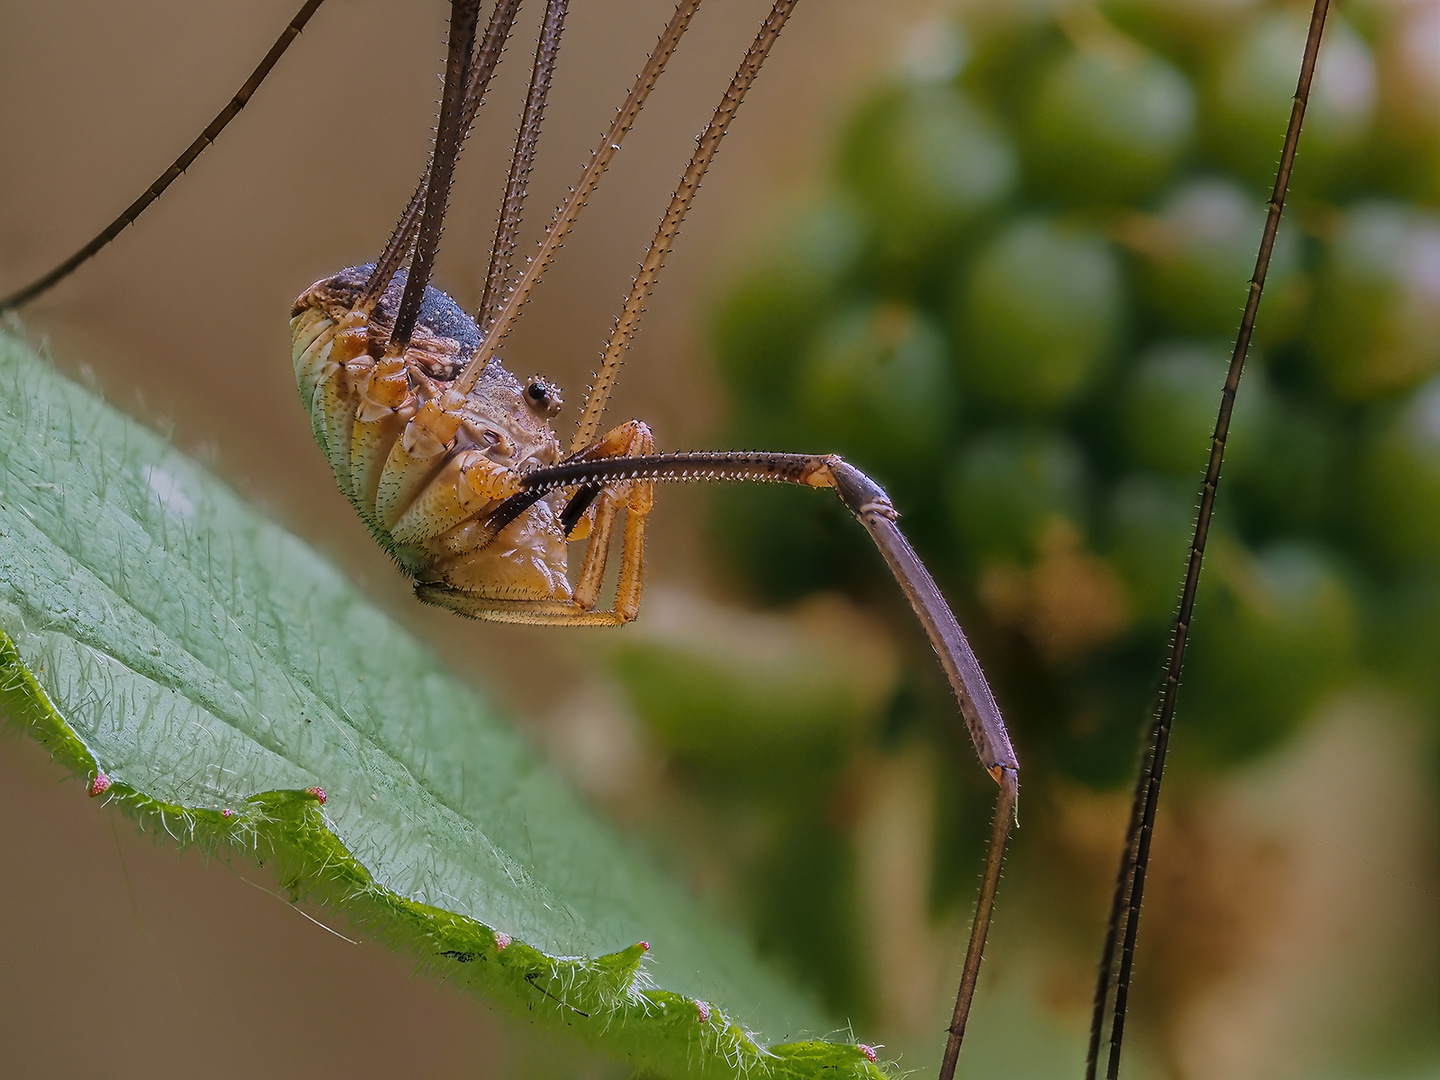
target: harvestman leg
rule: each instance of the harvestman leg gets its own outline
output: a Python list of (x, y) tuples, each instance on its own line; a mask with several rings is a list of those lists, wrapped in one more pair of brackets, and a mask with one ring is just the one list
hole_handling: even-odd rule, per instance
[[(700, 4), (700, 0), (681, 0), (642, 70), (564, 204), (554, 214), (539, 247), (514, 285), (508, 291), (502, 304), (482, 312), (485, 336), (479, 349), (453, 385), (457, 393), (469, 393), (515, 323), (536, 288), (638, 116)], [(774, 33), (766, 37), (766, 28), (762, 27), (763, 48), (758, 49), (760, 38), (747, 55), (745, 63), (753, 63), (757, 71), (796, 0), (778, 0), (765, 26), (775, 25)], [(744, 64), (726, 94), (733, 94), (745, 68)], [(714, 120), (701, 139), (702, 145), (717, 125)], [(667, 235), (665, 252), (679, 224), (677, 219), (674, 230)], [(738, 92), (741, 98), (753, 77), (753, 73)], [(721, 124), (715, 143), (723, 136), (725, 126)], [(684, 200), (687, 209), (693, 192)]]
[(538, 144), (546, 100), (555, 66), (569, 0), (547, 0), (522, 119), (517, 132), (510, 171), (498, 221), (484, 290), (476, 321), (483, 334), (489, 330), (509, 277), (531, 171)]
[(300, 34), (324, 0), (306, 0), (281, 33), (265, 56), (238, 90), (210, 123), (160, 176), (112, 222), (71, 256), (43, 276), (0, 300), (0, 313), (17, 307), (46, 292), (109, 244), (115, 237), (138, 218), (199, 156), (241, 111), (287, 49)]
[(944, 1080), (953, 1075), (979, 971), (1002, 863), (1018, 799), (1018, 764), (993, 695), (963, 631), (933, 579), (896, 524), (899, 515), (881, 486), (837, 456), (747, 452), (696, 452), (569, 462), (531, 472), (524, 479), (525, 494), (515, 498), (525, 505), (554, 490), (639, 482), (723, 480), (781, 483), (834, 490), (872, 538), (923, 627), (952, 686), (980, 762), (1000, 788), (987, 861), (940, 1076)]
[[(1125, 847), (1119, 866), (1095, 993), (1085, 1076), (1094, 1080), (1113, 977), (1114, 989), (1107, 1077), (1112, 1080), (1118, 1077), (1126, 1011), (1151, 843), (1187, 641), (1235, 398), (1249, 347), (1293, 165), (1328, 8), (1328, 0), (1315, 0), (1288, 127), (1247, 299), (1222, 394), (1170, 652), (1165, 667), (1161, 703), (1148, 734), (1147, 746), (1136, 787)], [(1117, 970), (1116, 949), (1121, 951)]]
[[(497, 304), (500, 282), (495, 275), (506, 275), (535, 141), (564, 15), (553, 3), (547, 8), (524, 118), (517, 138), (514, 162), (494, 246), (479, 323), (485, 331), (484, 341), (452, 387), (462, 395), (469, 392), (515, 322), (634, 123), (699, 6), (701, 0), (681, 0), (662, 35), (566, 202), (555, 212), (538, 249), (501, 304)], [(459, 67), (467, 71), (461, 78), (467, 88), (456, 114), (459, 123), (448, 133), (443, 123), (438, 127), (434, 152), (418, 187), (376, 265), (358, 307), (368, 312), (408, 255), (411, 259), (406, 296), (395, 324), (403, 330), (409, 308), (417, 314), (438, 243), (450, 177), (508, 33), (519, 0), (499, 0), (479, 56), (461, 61), (453, 49), (447, 65), (447, 87)], [(754, 65), (756, 71), (796, 0), (780, 0), (767, 23), (777, 23)], [(393, 329), (390, 341), (375, 340), (371, 351), (395, 354), (398, 335)], [(438, 207), (428, 228), (421, 205)], [(460, 0), (452, 0), (452, 12), (461, 10)], [(757, 53), (753, 46), (747, 62)]]
[[(438, 126), (436, 145), (410, 201), (394, 229), (356, 306), (367, 314), (371, 312), (389, 283), (406, 259), (412, 257), (424, 207), (437, 169), (453, 171), (461, 148), (472, 127), (510, 35), (521, 0), (499, 0), (494, 7), (485, 34), (474, 44), (463, 81), (464, 90), (460, 100), (458, 133), (452, 145), (442, 143)], [(447, 60), (447, 78), (461, 57), (452, 54)], [(382, 340), (377, 348), (384, 349)], [(455, 28), (452, 20), (451, 36)]]

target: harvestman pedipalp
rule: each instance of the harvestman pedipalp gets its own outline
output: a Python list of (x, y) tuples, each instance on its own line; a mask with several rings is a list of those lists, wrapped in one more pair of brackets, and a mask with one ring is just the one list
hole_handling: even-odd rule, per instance
[[(794, 3), (778, 3), (705, 135), (621, 316), (569, 453), (562, 456), (546, 422), (558, 409), (558, 394), (541, 378), (519, 384), (493, 362), (494, 353), (631, 123), (698, 3), (682, 4), (630, 98), (528, 268), (500, 302), (558, 33), (563, 4), (550, 4), (520, 136), (478, 322), (485, 331), (443, 338), (458, 313), (427, 284), (452, 167), (519, 4), (501, 2), (483, 38), (474, 31), (477, 4), (458, 4), (435, 160), (377, 267), (353, 268), (311, 287), (298, 306), (297, 367), (320, 441), (343, 488), (384, 543), (416, 577), (420, 597), (477, 617), (523, 622), (622, 622), (634, 617), (639, 601), (644, 519), (656, 480), (735, 479), (833, 487), (870, 533), (905, 591), (950, 676), (983, 763), (1002, 786), (994, 836), (942, 1076), (954, 1069), (1014, 805), (1017, 766), (984, 679), (944, 599), (895, 526), (895, 512), (879, 487), (837, 458), (804, 455), (712, 453), (654, 455), (644, 426), (634, 421), (600, 437), (599, 417), (646, 297), (718, 141)], [(172, 168), (102, 235), (41, 281), (0, 303), (10, 307), (50, 287), (133, 220), (238, 111), (320, 2), (307, 3), (236, 98)], [(1227, 393), (1186, 588), (1186, 605), (1192, 600), (1229, 412), (1298, 129), (1298, 108)], [(1135, 853), (1120, 879), (1135, 882), (1129, 910), (1138, 913), (1146, 847), (1188, 614), (1182, 611), (1156, 757), (1140, 786), (1148, 795), (1133, 831)], [(614, 611), (595, 612), (611, 527), (623, 509), (626, 519), (625, 565)], [(589, 536), (585, 566), (573, 589), (564, 577), (565, 541)], [(1134, 929), (1127, 928), (1115, 1013), (1122, 1018)], [(516, 540), (531, 556), (523, 567), (494, 550)], [(1305, 67), (1311, 69), (1323, 12), (1321, 4)], [(496, 414), (476, 407), (478, 398), (510, 417), (509, 428)], [(402, 284), (393, 272), (412, 252), (413, 260)], [(1111, 1066), (1116, 1068), (1122, 1023), (1116, 1021)]]

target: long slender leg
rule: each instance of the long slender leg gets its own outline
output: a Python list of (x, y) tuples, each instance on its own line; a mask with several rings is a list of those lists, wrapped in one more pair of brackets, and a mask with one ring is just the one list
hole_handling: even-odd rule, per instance
[[(501, 57), (521, 0), (499, 0), (471, 65), (462, 106), (462, 140), (468, 135)], [(365, 289), (355, 303), (356, 309), (369, 313), (410, 252), (429, 186), (433, 164), (432, 157), (377, 262)]]
[(537, 251), (496, 315), (494, 322), (476, 354), (453, 385), (459, 393), (468, 393), (510, 329), (558, 250), (635, 120), (698, 7), (701, 0), (681, 0), (657, 45), (564, 205), (557, 210)]
[(483, 333), (493, 320), (502, 290), (509, 276), (530, 175), (540, 133), (546, 98), (555, 66), (569, 0), (548, 0), (538, 42), (525, 108), (516, 139), (509, 176), (499, 219), (484, 291), (476, 320)]
[(445, 83), (430, 170), (430, 176), (413, 259), (386, 351), (399, 356), (408, 347), (437, 251), (455, 165), (466, 134), (462, 124), (462, 99), (471, 64), (480, 0), (452, 0), (452, 6)]
[(612, 331), (570, 447), (572, 453), (594, 441), (600, 429), (600, 422), (625, 353), (637, 330), (646, 303), (703, 178), (727, 130), (798, 0), (776, 0), (720, 101), (687, 166), (646, 255)]
[(117, 235), (133, 222), (187, 169), (244, 107), (290, 45), (300, 33), (324, 0), (307, 0), (286, 26), (265, 56), (231, 99), (204, 130), (160, 176), (112, 222), (71, 256), (43, 276), (0, 300), (0, 312), (17, 307), (47, 291), (108, 245)]
[(978, 976), (1004, 854), (1018, 799), (1018, 764), (998, 708), (981, 669), (955, 617), (928, 571), (896, 525), (898, 514), (879, 485), (839, 457), (776, 453), (699, 452), (567, 462), (527, 474), (521, 500), (559, 489), (637, 480), (672, 481), (732, 480), (782, 483), (833, 489), (872, 537), (925, 631), (953, 688), (979, 761), (1000, 787), (990, 846), (940, 1076), (942, 1080), (951, 1080)]
[[(1281, 158), (1247, 300), (1221, 398), (1172, 644), (1165, 668), (1161, 704), (1150, 730), (1145, 758), (1138, 778), (1124, 853), (1121, 860), (1097, 982), (1086, 1068), (1087, 1080), (1095, 1079), (1112, 974), (1115, 982), (1107, 1076), (1112, 1080), (1118, 1077), (1126, 1010), (1151, 842), (1188, 635), (1234, 405), (1283, 208), (1328, 8), (1328, 0), (1316, 0)], [(1118, 972), (1113, 971), (1117, 944), (1121, 950)]]

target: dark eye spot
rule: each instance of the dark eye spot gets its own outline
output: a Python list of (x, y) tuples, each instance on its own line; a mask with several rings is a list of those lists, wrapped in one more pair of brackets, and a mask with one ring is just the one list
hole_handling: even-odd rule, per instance
[(548, 417), (554, 417), (560, 410), (562, 403), (557, 387), (537, 375), (529, 381), (524, 390), (524, 397), (532, 409)]

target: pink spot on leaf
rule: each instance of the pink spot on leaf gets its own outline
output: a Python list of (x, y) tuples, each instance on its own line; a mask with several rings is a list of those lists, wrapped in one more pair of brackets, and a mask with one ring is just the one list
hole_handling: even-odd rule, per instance
[(317, 786), (305, 788), (305, 792), (313, 797), (323, 805), (326, 801), (327, 797), (325, 791)]
[(877, 1052), (875, 1048), (866, 1044), (857, 1044), (858, 1048), (871, 1063), (877, 1062)]
[(701, 1023), (708, 1023), (711, 1015), (711, 1009), (707, 1002), (700, 1000), (695, 1000), (695, 1006)]
[(495, 935), (496, 946), (497, 952), (502, 951), (511, 943), (511, 936), (505, 933), (497, 931)]
[(92, 798), (97, 797), (105, 793), (112, 784), (112, 780), (102, 771), (98, 771), (87, 787), (87, 794)]

